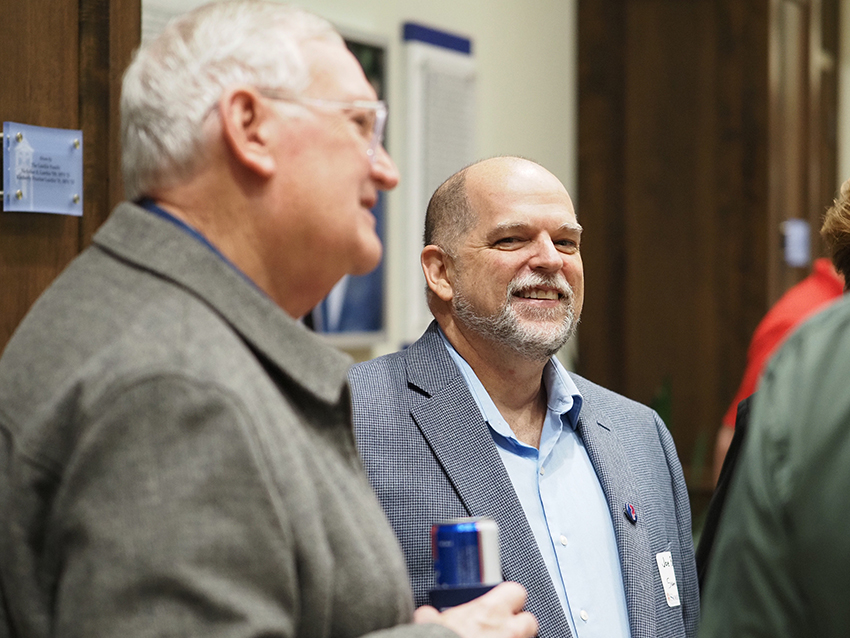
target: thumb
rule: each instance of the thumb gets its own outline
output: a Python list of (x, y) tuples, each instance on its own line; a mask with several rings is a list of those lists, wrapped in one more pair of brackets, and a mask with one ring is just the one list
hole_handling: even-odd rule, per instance
[(433, 606), (426, 605), (416, 609), (413, 615), (413, 623), (418, 624), (434, 623), (438, 622), (441, 615)]

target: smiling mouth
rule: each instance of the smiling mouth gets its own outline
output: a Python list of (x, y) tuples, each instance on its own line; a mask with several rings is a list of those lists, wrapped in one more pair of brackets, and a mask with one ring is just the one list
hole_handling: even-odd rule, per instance
[(528, 290), (519, 291), (514, 295), (526, 299), (551, 300), (560, 300), (563, 296), (555, 290), (532, 289)]

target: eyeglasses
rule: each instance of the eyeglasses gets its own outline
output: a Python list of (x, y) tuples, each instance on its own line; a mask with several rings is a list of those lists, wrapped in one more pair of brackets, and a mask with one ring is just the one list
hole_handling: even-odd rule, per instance
[(271, 99), (325, 109), (351, 112), (351, 119), (357, 126), (362, 137), (370, 141), (366, 151), (371, 163), (375, 162), (378, 147), (382, 144), (388, 111), (385, 101), (371, 101), (357, 100), (349, 102), (307, 97), (294, 97), (282, 94), (273, 90), (261, 89), (262, 94)]

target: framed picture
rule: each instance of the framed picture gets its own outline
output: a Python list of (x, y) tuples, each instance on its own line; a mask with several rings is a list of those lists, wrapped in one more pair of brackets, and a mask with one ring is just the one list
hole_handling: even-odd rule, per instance
[[(343, 345), (374, 341), (384, 331), (385, 313), (385, 287), (384, 268), (383, 261), (372, 273), (359, 276), (345, 276), (319, 305), (305, 319), (305, 323), (316, 331), (331, 335), (339, 335)], [(347, 46), (359, 61), (367, 78), (375, 89), (379, 99), (385, 99), (386, 60), (386, 45), (368, 37), (347, 33), (341, 30)], [(379, 192), (377, 201), (372, 211), (376, 219), (376, 230), (383, 243), (385, 241), (386, 197), (384, 192)]]

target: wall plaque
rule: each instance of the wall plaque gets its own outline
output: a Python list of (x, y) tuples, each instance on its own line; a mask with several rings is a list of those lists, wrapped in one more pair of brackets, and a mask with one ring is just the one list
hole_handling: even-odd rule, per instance
[(3, 210), (7, 212), (23, 212), (54, 213), (81, 216), (83, 209), (83, 138), (81, 130), (60, 129), (5, 122), (3, 122)]

